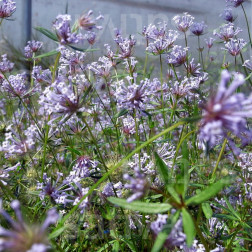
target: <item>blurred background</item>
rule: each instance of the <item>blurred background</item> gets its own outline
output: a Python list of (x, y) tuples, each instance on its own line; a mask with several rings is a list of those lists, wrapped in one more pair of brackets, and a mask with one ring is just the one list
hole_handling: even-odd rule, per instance
[[(173, 16), (187, 12), (194, 16), (196, 22), (204, 21), (208, 26), (208, 32), (203, 37), (203, 39), (211, 36), (214, 29), (224, 22), (220, 16), (226, 6), (225, 0), (17, 0), (17, 9), (12, 18), (14, 22), (3, 22), (0, 35), (1, 41), (1, 50), (7, 42), (15, 48), (22, 51), (27, 41), (31, 39), (43, 40), (45, 51), (53, 49), (58, 46), (33, 28), (37, 26), (41, 26), (51, 30), (52, 24), (58, 14), (71, 14), (73, 22), (90, 9), (94, 11), (94, 16), (98, 16), (100, 12), (104, 16), (104, 20), (98, 23), (103, 26), (103, 30), (98, 32), (98, 43), (94, 46), (98, 48), (103, 48), (103, 44), (112, 42), (114, 37), (114, 29), (119, 28), (124, 36), (134, 34), (137, 40), (136, 55), (140, 56), (144, 55), (144, 47), (145, 41), (141, 34), (143, 27), (151, 23), (156, 23), (160, 21), (167, 21), (169, 29), (175, 29), (175, 25), (172, 21)], [(243, 32), (238, 35), (248, 41), (246, 25), (241, 7), (233, 9), (237, 18), (235, 25), (243, 28)], [(252, 12), (251, 2), (243, 4), (245, 5), (250, 24), (252, 28), (251, 16)], [(190, 35), (190, 40), (189, 47), (196, 46), (197, 38)], [(80, 47), (86, 48), (90, 45), (86, 42)], [(181, 45), (185, 37), (181, 35)]]

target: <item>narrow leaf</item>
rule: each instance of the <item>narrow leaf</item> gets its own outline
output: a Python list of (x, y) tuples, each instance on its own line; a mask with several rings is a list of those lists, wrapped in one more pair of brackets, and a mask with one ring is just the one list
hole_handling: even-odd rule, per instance
[(49, 239), (53, 239), (59, 236), (66, 228), (66, 226), (62, 226), (64, 227), (61, 227), (52, 232), (49, 236)]
[(210, 207), (209, 203), (205, 202), (203, 203), (202, 204), (202, 209), (204, 214), (207, 219), (210, 219), (212, 217), (213, 213), (211, 206)]
[(58, 41), (58, 39), (56, 35), (57, 34), (55, 34), (49, 30), (45, 28), (41, 27), (37, 26), (39, 27), (35, 27), (35, 29), (43, 34), (49, 38), (55, 41)]
[(183, 209), (182, 207), (182, 214), (183, 224), (184, 232), (186, 235), (186, 242), (188, 247), (192, 247), (191, 246), (194, 240), (195, 236), (195, 227), (191, 216), (184, 207)]
[(130, 203), (123, 199), (113, 197), (109, 197), (108, 200), (112, 203), (121, 207), (127, 209), (134, 211), (138, 211), (144, 213), (159, 213), (166, 212), (171, 209), (172, 206), (170, 204), (166, 203), (149, 203), (138, 201), (134, 201)]
[(34, 59), (42, 58), (54, 55), (58, 53), (58, 51), (54, 50), (51, 51), (40, 55), (34, 57)]
[(154, 153), (156, 161), (156, 165), (158, 169), (160, 175), (162, 179), (166, 186), (167, 185), (169, 184), (169, 169), (165, 163), (159, 156), (156, 152)]
[(197, 204), (199, 204), (209, 199), (214, 196), (220, 191), (221, 191), (223, 187), (227, 185), (227, 179), (222, 179), (217, 182), (206, 188), (200, 193), (190, 198), (186, 201), (186, 205)]

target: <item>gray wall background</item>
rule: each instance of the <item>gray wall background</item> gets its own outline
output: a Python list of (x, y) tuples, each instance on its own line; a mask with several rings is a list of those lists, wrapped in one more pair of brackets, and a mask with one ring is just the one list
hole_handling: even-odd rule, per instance
[[(82, 13), (92, 9), (97, 16), (100, 12), (104, 15), (104, 19), (102, 23), (103, 29), (98, 36), (100, 45), (95, 45), (98, 47), (105, 43), (109, 43), (113, 40), (114, 28), (120, 28), (124, 35), (135, 34), (138, 41), (138, 46), (145, 44), (144, 39), (137, 33), (141, 33), (143, 26), (154, 22), (165, 21), (168, 23), (170, 29), (175, 29), (172, 19), (173, 16), (187, 12), (195, 17), (195, 21), (204, 21), (208, 26), (208, 33), (205, 37), (213, 36), (211, 32), (223, 22), (219, 15), (224, 9), (226, 5), (225, 0), (16, 0), (17, 4), (17, 11), (13, 14), (14, 21), (4, 21), (1, 30), (1, 38), (5, 37), (11, 44), (20, 49), (26, 44), (28, 34), (26, 29), (29, 18), (27, 11), (27, 2), (32, 1), (31, 20), (31, 27), (41, 26), (50, 29), (55, 18), (58, 14), (64, 14), (68, 2), (68, 13), (72, 15), (72, 19), (78, 18)], [(247, 40), (248, 39), (244, 16), (241, 7), (233, 9), (238, 17), (235, 23), (244, 30), (239, 36)], [(33, 29), (32, 28), (32, 37), (44, 41), (47, 49), (55, 48), (56, 44), (48, 43), (48, 39)], [(244, 3), (249, 20), (250, 25), (252, 29), (251, 17), (252, 11), (251, 3)], [(192, 47), (196, 44), (196, 37), (191, 37), (189, 46)], [(137, 47), (137, 55), (144, 53), (144, 48), (139, 51), (141, 47)], [(181, 44), (184, 38), (181, 36)], [(88, 46), (84, 44), (83, 47)]]

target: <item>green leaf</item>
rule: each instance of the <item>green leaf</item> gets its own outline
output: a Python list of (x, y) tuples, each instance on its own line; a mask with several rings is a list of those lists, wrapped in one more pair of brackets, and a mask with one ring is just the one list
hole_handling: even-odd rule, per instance
[(172, 197), (176, 202), (180, 204), (181, 202), (180, 197), (176, 190), (175, 190), (173, 186), (170, 185), (167, 187), (168, 191)]
[(68, 45), (68, 46), (77, 51), (86, 52), (100, 51), (98, 50), (100, 49), (84, 49), (73, 46), (72, 45)]
[(222, 179), (217, 182), (206, 188), (205, 189), (205, 190), (198, 194), (190, 198), (185, 202), (187, 206), (188, 205), (195, 204), (199, 204), (209, 199), (214, 196), (220, 191), (221, 191), (223, 187), (227, 185), (228, 179)]
[(202, 204), (202, 209), (204, 214), (207, 219), (210, 219), (212, 217), (213, 213), (211, 206), (210, 207), (209, 203), (205, 202), (203, 203)]
[(113, 245), (112, 250), (112, 252), (118, 252), (120, 248), (119, 243), (120, 242), (116, 240)]
[(170, 204), (166, 203), (147, 203), (139, 201), (128, 202), (124, 199), (117, 198), (113, 197), (109, 197), (108, 200), (112, 203), (121, 207), (127, 209), (134, 211), (139, 211), (139, 212), (151, 214), (152, 213), (159, 213), (166, 212), (171, 209), (172, 206)]
[(114, 114), (114, 118), (118, 118), (128, 113), (128, 110), (123, 108), (124, 109), (121, 109), (115, 116)]
[(231, 212), (237, 219), (241, 220), (241, 217), (240, 216), (235, 210), (230, 203), (226, 197), (224, 197), (226, 203), (228, 208)]
[(34, 59), (42, 58), (54, 55), (58, 53), (58, 51), (54, 50), (51, 51), (40, 55), (34, 57)]
[(169, 179), (169, 169), (165, 163), (159, 156), (157, 153), (157, 152), (154, 153), (156, 161), (156, 165), (158, 169), (160, 175), (162, 179), (166, 186), (167, 185), (169, 184), (170, 177)]
[(58, 41), (58, 39), (56, 35), (57, 34), (55, 34), (49, 30), (45, 28), (41, 27), (37, 26), (39, 27), (35, 27), (35, 29), (43, 34), (49, 38), (55, 41)]
[(67, 149), (68, 150), (72, 153), (74, 153), (80, 156), (81, 156), (81, 153), (77, 150), (68, 146)]
[(52, 232), (49, 236), (49, 239), (53, 239), (59, 236), (66, 228), (66, 226), (62, 226), (64, 227), (61, 227)]
[(125, 238), (120, 238), (120, 240), (124, 242), (129, 248), (132, 252), (136, 252), (137, 251), (135, 247), (133, 242), (132, 241)]
[(184, 207), (183, 209), (182, 207), (182, 214), (183, 224), (184, 232), (186, 235), (186, 242), (188, 247), (192, 247), (191, 246), (194, 240), (195, 236), (195, 228), (192, 217), (191, 216)]

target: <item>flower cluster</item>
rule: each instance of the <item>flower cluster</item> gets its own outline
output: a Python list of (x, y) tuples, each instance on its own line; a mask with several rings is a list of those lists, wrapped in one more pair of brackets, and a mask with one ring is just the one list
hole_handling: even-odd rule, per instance
[(43, 43), (39, 41), (31, 40), (33, 41), (28, 41), (27, 43), (27, 47), (26, 45), (24, 49), (25, 53), (25, 57), (30, 58), (32, 58), (33, 54), (34, 53), (38, 51), (42, 47)]
[(217, 136), (229, 137), (227, 132), (231, 132), (243, 140), (243, 143), (248, 143), (251, 139), (251, 132), (247, 129), (246, 120), (247, 117), (252, 117), (251, 109), (252, 107), (252, 97), (251, 95), (246, 99), (243, 93), (239, 93), (233, 94), (233, 93), (238, 87), (244, 83), (244, 79), (243, 75), (236, 73), (233, 74), (233, 80), (229, 87), (226, 87), (232, 76), (227, 70), (222, 70), (221, 80), (216, 94), (210, 98), (207, 104), (203, 108), (203, 117), (200, 123), (201, 126), (200, 133), (201, 138), (208, 141), (213, 145), (215, 141)]
[(16, 3), (14, 1), (10, 0), (3, 0), (3, 3), (1, 3), (0, 8), (0, 18), (2, 18), (2, 19), (10, 17), (16, 10)]
[(75, 44), (81, 42), (79, 41), (83, 39), (83, 36), (74, 32), (71, 31), (70, 20), (71, 22), (71, 16), (67, 14), (63, 15), (58, 15), (56, 18), (56, 19), (53, 24), (53, 27), (55, 30), (60, 43), (64, 45), (67, 44)]
[(50, 249), (49, 242), (46, 233), (48, 227), (52, 224), (56, 223), (57, 219), (58, 219), (58, 215), (55, 209), (51, 209), (47, 212), (47, 216), (44, 222), (41, 226), (31, 226), (24, 222), (20, 208), (20, 204), (18, 200), (14, 200), (10, 203), (13, 210), (14, 210), (17, 217), (17, 221), (13, 220), (9, 214), (2, 208), (2, 202), (1, 200), (0, 213), (9, 224), (10, 224), (11, 228), (7, 229), (3, 227), (0, 227), (0, 234), (1, 238), (0, 251), (21, 252), (45, 252)]

